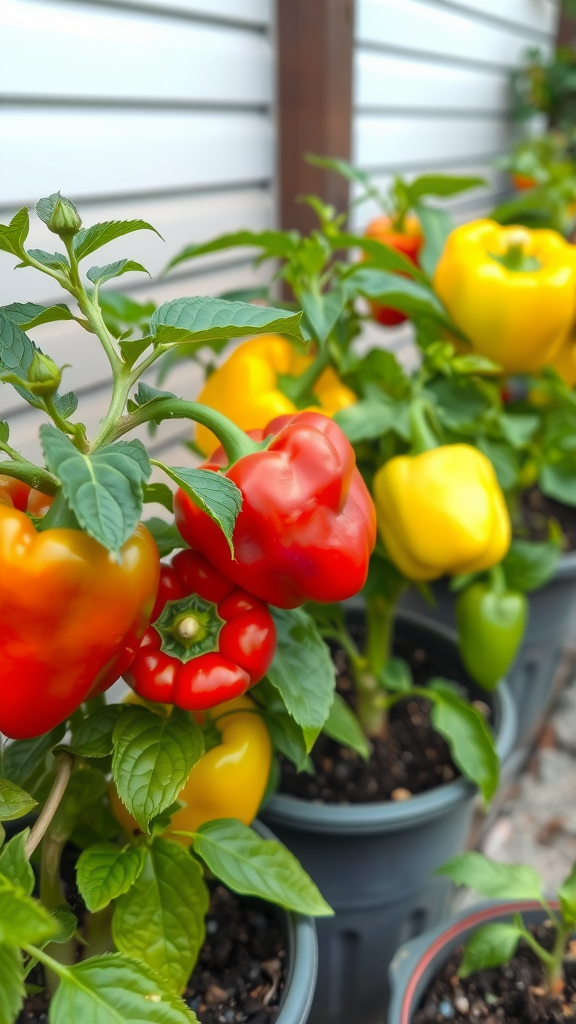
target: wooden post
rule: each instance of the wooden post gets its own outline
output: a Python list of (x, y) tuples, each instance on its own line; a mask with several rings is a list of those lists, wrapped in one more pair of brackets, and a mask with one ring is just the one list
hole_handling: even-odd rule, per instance
[(318, 222), (308, 205), (294, 202), (297, 196), (314, 193), (343, 212), (347, 210), (349, 189), (346, 181), (333, 172), (310, 166), (302, 158), (307, 153), (350, 159), (352, 110), (352, 71), (354, 0), (277, 0), (279, 157), (280, 221), (283, 229), (297, 229), (307, 234)]

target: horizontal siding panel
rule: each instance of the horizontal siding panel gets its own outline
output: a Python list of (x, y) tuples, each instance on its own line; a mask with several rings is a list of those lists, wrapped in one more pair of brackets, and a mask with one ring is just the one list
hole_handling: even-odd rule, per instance
[[(123, 6), (134, 7), (147, 7), (156, 9), (163, 13), (168, 12), (191, 16), (197, 15), (254, 26), (266, 27), (271, 24), (273, 15), (273, 0), (122, 0)], [(99, 0), (94, 0), (94, 4), (99, 4)]]
[(360, 114), (354, 120), (354, 160), (359, 166), (369, 169), (390, 167), (391, 169), (414, 168), (442, 164), (447, 167), (454, 161), (482, 162), (482, 156), (490, 157), (503, 150), (509, 140), (510, 130), (505, 121), (493, 118), (419, 117), (383, 116)]
[(559, 15), (559, 4), (553, 0), (449, 0), (452, 6), (517, 25), (523, 29), (527, 29), (546, 35), (554, 35)]
[(357, 47), (355, 57), (355, 104), (361, 108), (386, 108), (423, 110), (481, 111), (487, 113), (504, 113), (510, 105), (510, 88), (507, 74), (440, 64), (420, 59), (381, 54)]
[[(102, 265), (126, 257), (133, 258), (142, 263), (154, 278), (160, 275), (171, 258), (187, 244), (205, 241), (219, 234), (245, 228), (259, 231), (274, 224), (274, 204), (271, 189), (256, 188), (228, 192), (157, 199), (140, 198), (120, 203), (79, 204), (80, 213), (86, 226), (102, 221), (124, 219), (142, 219), (153, 225), (163, 238), (149, 231), (142, 231), (113, 241), (87, 259), (83, 267), (87, 269), (94, 264)], [(0, 251), (0, 305), (16, 301), (48, 302), (54, 299), (54, 285), (50, 278), (32, 269), (13, 271), (16, 259)], [(40, 248), (51, 251), (58, 247), (58, 240), (32, 212), (30, 234), (26, 243), (27, 248)], [(232, 250), (227, 253), (204, 257), (187, 266), (197, 269), (240, 258), (248, 254), (248, 250)], [(147, 283), (142, 274), (126, 274), (116, 286), (124, 290)], [(5, 210), (0, 220), (6, 223), (15, 210)]]
[(128, 100), (141, 102), (211, 102), (235, 105), (261, 105), (271, 103), (273, 86), (273, 57), (270, 39), (263, 34), (184, 21), (176, 26), (173, 20), (137, 12), (94, 7), (69, 2), (46, 2), (42, 0), (3, 0), (0, 10), (3, 58), (0, 68), (0, 91), (6, 96), (72, 97), (75, 101), (88, 99)]
[(517, 64), (528, 46), (534, 43), (533, 37), (511, 28), (467, 16), (464, 12), (420, 0), (357, 0), (356, 23), (356, 38), (358, 42), (395, 48), (451, 59), (464, 63), (468, 60), (493, 66), (512, 67)]
[(236, 185), (270, 179), (273, 168), (273, 127), (269, 118), (259, 114), (210, 112), (176, 113), (172, 112), (40, 110), (5, 108), (0, 114), (0, 132), (4, 153), (17, 154), (17, 159), (3, 160), (0, 171), (0, 193), (2, 205), (35, 201), (37, 197), (59, 190), (74, 197), (114, 195), (218, 185)]

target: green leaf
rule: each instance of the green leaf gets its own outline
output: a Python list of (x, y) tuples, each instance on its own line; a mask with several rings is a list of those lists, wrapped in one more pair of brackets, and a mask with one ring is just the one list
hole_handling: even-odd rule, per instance
[(71, 967), (60, 968), (60, 984), (51, 1002), (50, 1013), (50, 1024), (140, 1024), (197, 1024), (196, 1017), (181, 999), (164, 988), (162, 981), (153, 974), (150, 969), (119, 954), (107, 954), (78, 963)]
[(436, 296), (428, 286), (400, 275), (366, 267), (362, 267), (347, 279), (348, 283), (352, 282), (359, 293), (370, 299), (376, 300), (413, 317), (423, 317), (431, 320), (460, 336), (460, 332), (451, 322)]
[(503, 374), (503, 368), (498, 364), (487, 358), (476, 353), (454, 356), (450, 362), (450, 367), (457, 375), (482, 375), (497, 376)]
[(0, 777), (0, 821), (17, 819), (28, 813), (38, 803), (29, 794), (25, 792), (13, 783), (6, 779)]
[(380, 679), (381, 684), (386, 691), (397, 693), (407, 693), (412, 689), (414, 684), (409, 665), (401, 658), (391, 657), (387, 662), (381, 674)]
[(542, 883), (536, 870), (530, 866), (519, 864), (507, 864), (492, 860), (476, 851), (470, 851), (456, 856), (439, 868), (436, 873), (449, 877), (457, 885), (463, 885), (491, 899), (520, 900), (542, 900)]
[[(576, 924), (576, 864), (573, 864), (572, 869), (567, 877), (560, 886), (557, 893), (561, 908), (564, 922), (568, 925), (572, 927)], [(1, 857), (0, 859), (0, 871), (1, 869)]]
[(75, 319), (68, 306), (62, 303), (50, 306), (45, 306), (34, 303), (13, 303), (7, 306), (0, 307), (0, 312), (17, 324), (24, 330), (28, 330), (46, 323), (58, 321), (74, 320)]
[(524, 592), (529, 592), (540, 588), (552, 578), (561, 555), (561, 548), (555, 542), (537, 542), (513, 540), (507, 553), (502, 563), (509, 589)]
[(491, 461), (501, 488), (506, 491), (515, 487), (518, 481), (519, 466), (517, 454), (506, 444), (500, 443), (481, 436), (477, 441), (477, 448)]
[(75, 914), (71, 910), (68, 904), (62, 904), (51, 912), (51, 916), (55, 923), (57, 928), (56, 933), (52, 936), (51, 941), (60, 944), (64, 944), (68, 942), (76, 932), (78, 928), (78, 920)]
[(229, 302), (216, 298), (197, 296), (166, 302), (154, 312), (150, 322), (150, 332), (156, 344), (169, 344), (189, 342), (204, 343), (216, 340), (278, 332), (295, 336), (300, 340), (304, 340), (300, 327), (301, 312), (295, 313), (288, 311), (239, 302)]
[(72, 752), (82, 757), (90, 757), (97, 758), (109, 756), (114, 750), (113, 737), (114, 729), (121, 715), (126, 709), (125, 705), (111, 704), (92, 711), (87, 717), (83, 719), (78, 728), (73, 732), (72, 741), (70, 745)]
[(29, 944), (38, 944), (51, 937), (57, 930), (57, 926), (46, 909), (36, 900), (27, 895), (20, 887), (4, 876), (0, 874), (0, 949), (2, 944), (19, 947)]
[(25, 848), (31, 830), (27, 828), (17, 834), (5, 844), (0, 853), (0, 874), (19, 887), (30, 897), (34, 888), (35, 878), (33, 870), (26, 855)]
[(513, 415), (505, 413), (501, 413), (498, 421), (504, 437), (514, 448), (521, 449), (525, 448), (531, 440), (540, 423), (540, 417), (528, 414), (523, 415), (517, 414)]
[(160, 558), (166, 558), (172, 551), (186, 547), (186, 545), (178, 531), (175, 525), (157, 517), (153, 517), (143, 522), (151, 534), (157, 546)]
[[(392, 247), (373, 238), (358, 236), (347, 233), (343, 233), (336, 236), (335, 241), (339, 248), (351, 247), (359, 247), (369, 256), (371, 268), (378, 268), (378, 273), (383, 271), (395, 274), (407, 274), (409, 279), (414, 279), (425, 284), (426, 280), (421, 270), (405, 255)], [(355, 287), (357, 282), (357, 275), (362, 266), (353, 265), (345, 280), (349, 295), (351, 295), (349, 284)]]
[(133, 399), (128, 399), (128, 411), (131, 412), (138, 408), (141, 408), (157, 400), (168, 398), (177, 398), (174, 393), (157, 389), (143, 382), (140, 382), (136, 393)]
[[(162, 505), (165, 509), (171, 513), (173, 512), (173, 493), (168, 485), (157, 482), (156, 483), (144, 485), (143, 498), (144, 503), (156, 503)], [(166, 523), (164, 525), (171, 525)]]
[(276, 840), (263, 839), (250, 828), (235, 819), (219, 819), (203, 823), (194, 834), (194, 852), (224, 884), (237, 893), (254, 896), (276, 904), (285, 909), (315, 916), (331, 916), (333, 912), (310, 877), (306, 873), (292, 853)]
[(287, 610), (271, 608), (277, 632), (277, 648), (275, 656), (267, 675), (270, 682), (280, 693), (288, 712), (302, 728), (308, 752), (327, 720), (334, 697), (335, 671), (329, 650), (312, 618), (302, 609)]
[(566, 459), (554, 464), (548, 463), (541, 467), (539, 478), (539, 487), (545, 495), (567, 505), (576, 505), (576, 477), (573, 459)]
[(29, 231), (29, 215), (28, 210), (25, 206), (17, 212), (8, 225), (4, 225), (0, 224), (0, 250), (5, 251), (19, 257), (22, 255), (23, 246)]
[(12, 946), (0, 945), (0, 1024), (12, 1024), (17, 1018), (22, 1007), (26, 991), (24, 982), (22, 956), (19, 950)]
[(497, 789), (499, 781), (499, 758), (495, 747), (493, 734), (484, 717), (478, 709), (462, 698), (443, 680), (436, 679), (428, 685), (427, 690), (433, 702), (431, 714), (432, 726), (447, 740), (453, 760), (465, 777), (477, 785), (484, 799), (485, 804), (489, 803)]
[(36, 212), (38, 216), (44, 223), (48, 225), (57, 207), (62, 207), (76, 215), (79, 222), (79, 217), (77, 209), (74, 203), (58, 191), (47, 197), (41, 198), (36, 204)]
[(27, 780), (44, 762), (49, 751), (60, 742), (66, 730), (65, 724), (61, 724), (51, 731), (33, 739), (13, 741), (5, 745), (1, 762), (2, 776), (18, 786), (24, 784)]
[(397, 403), (383, 394), (379, 399), (371, 399), (361, 400), (337, 412), (333, 418), (351, 443), (355, 444), (359, 442), (373, 440), (380, 437), (393, 428), (397, 415)]
[(242, 493), (235, 483), (224, 476), (209, 470), (196, 469), (188, 467), (171, 467), (152, 459), (154, 465), (162, 470), (186, 493), (189, 498), (217, 524), (224, 534), (232, 555), (234, 551), (232, 538), (237, 517), (242, 507)]
[(419, 176), (406, 186), (410, 204), (412, 208), (422, 197), (431, 195), (444, 198), (453, 196), (468, 190), (487, 185), (485, 179), (479, 177), (465, 176), (439, 175), (428, 174)]
[(32, 360), (35, 347), (33, 343), (15, 322), (0, 310), (0, 371), (7, 370), (25, 379), (28, 368)]
[(463, 959), (458, 972), (459, 977), (466, 977), (476, 971), (499, 966), (508, 962), (514, 954), (524, 931), (521, 927), (512, 923), (494, 922), (481, 927), (472, 935), (465, 946)]
[(159, 232), (147, 222), (138, 219), (127, 221), (113, 221), (103, 222), (81, 230), (74, 236), (73, 243), (74, 251), (77, 261), (81, 260), (107, 243), (119, 237), (138, 230), (152, 230), (161, 238)]
[(364, 734), (361, 725), (346, 701), (336, 692), (330, 710), (322, 731), (335, 741), (355, 751), (365, 760), (369, 759), (371, 751), (371, 746)]
[[(50, 253), (41, 249), (31, 249), (27, 251), (27, 255), (47, 268), (65, 272), (69, 272), (70, 268), (69, 261), (65, 255), (60, 253)], [(20, 268), (29, 266), (28, 262), (24, 261), (16, 266)]]
[(146, 858), (146, 850), (144, 846), (131, 845), (123, 850), (111, 843), (98, 843), (82, 852), (77, 862), (76, 873), (78, 888), (89, 911), (95, 913), (105, 908), (110, 902), (128, 891), (138, 878), (144, 866)]
[(138, 525), (142, 509), (142, 489), (152, 470), (144, 445), (138, 440), (107, 445), (88, 455), (81, 453), (69, 438), (54, 426), (43, 424), (40, 428), (40, 437), (47, 465), (60, 479), (66, 500), (84, 531), (112, 552), (116, 554)]
[(415, 211), (421, 223), (424, 235), (424, 245), (419, 255), (420, 265), (431, 279), (432, 278), (446, 241), (454, 226), (452, 219), (446, 211), (436, 208), (422, 205), (418, 205)]
[(113, 923), (113, 936), (115, 944), (120, 951), (141, 961), (157, 973), (169, 990), (179, 993), (184, 989), (204, 940), (204, 918), (208, 908), (209, 898), (201, 867), (180, 843), (164, 839), (155, 839), (153, 845), (146, 849), (144, 866), (137, 880), (129, 890), (118, 898)]
[(298, 295), (312, 336), (323, 346), (343, 310), (346, 302), (346, 293), (343, 287), (337, 286), (327, 293), (321, 293), (310, 290), (298, 289)]
[(89, 269), (86, 274), (87, 278), (94, 284), (102, 284), (112, 279), (129, 272), (143, 272), (150, 276), (149, 272), (140, 263), (126, 259), (123, 259), (101, 267), (95, 266)]
[(114, 733), (113, 777), (120, 797), (143, 831), (147, 833), (150, 820), (171, 805), (177, 797), (193, 768), (204, 752), (204, 739), (200, 728), (187, 713), (174, 708), (169, 717), (161, 717), (144, 707), (128, 707), (117, 722)]
[(223, 235), (207, 243), (187, 246), (169, 262), (167, 270), (183, 262), (210, 253), (240, 246), (250, 246), (263, 249), (267, 258), (288, 258), (293, 252), (300, 238), (298, 232), (286, 232), (275, 230), (268, 230), (257, 232), (244, 230)]

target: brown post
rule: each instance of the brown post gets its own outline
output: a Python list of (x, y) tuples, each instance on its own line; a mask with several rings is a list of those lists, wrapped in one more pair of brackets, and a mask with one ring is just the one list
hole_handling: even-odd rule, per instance
[(561, 6), (557, 34), (557, 45), (561, 47), (574, 47), (576, 43), (576, 7), (573, 5), (567, 9), (563, 3)]
[(348, 208), (348, 183), (333, 172), (310, 166), (302, 158), (307, 153), (350, 159), (352, 108), (352, 71), (354, 0), (277, 0), (278, 64), (279, 167), (280, 211), (281, 227), (307, 233), (318, 221), (308, 205), (295, 202), (296, 196), (315, 193), (342, 212)]

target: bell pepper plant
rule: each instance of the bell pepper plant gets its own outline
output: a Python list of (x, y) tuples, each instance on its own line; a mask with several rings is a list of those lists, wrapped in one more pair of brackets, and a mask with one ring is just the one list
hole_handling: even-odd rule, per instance
[[(322, 915), (332, 912), (294, 857), (278, 842), (262, 838), (249, 827), (271, 782), (271, 743), (288, 745), (298, 733), (309, 750), (334, 703), (334, 673), (314, 620), (299, 606), (309, 597), (333, 600), (327, 561), (331, 548), (350, 573), (334, 592), (350, 595), (363, 583), (374, 538), (374, 512), (348, 440), (334, 421), (291, 409), (288, 420), (257, 441), (220, 411), (152, 387), (143, 376), (159, 359), (189, 347), (218, 349), (233, 338), (277, 333), (293, 338), (305, 354), (300, 312), (198, 296), (169, 301), (157, 309), (106, 290), (106, 284), (126, 272), (145, 269), (129, 258), (85, 269), (85, 259), (114, 239), (153, 227), (142, 220), (106, 222), (85, 227), (73, 202), (56, 193), (37, 203), (38, 218), (58, 237), (66, 254), (26, 248), (30, 211), (22, 209), (0, 231), (0, 247), (22, 268), (42, 273), (67, 293), (69, 304), (14, 303), (0, 308), (0, 380), (41, 414), (42, 465), (25, 458), (5, 421), (0, 424), (0, 728), (7, 738), (0, 755), (0, 822), (10, 822), (11, 839), (0, 824), (0, 1017), (9, 1024), (19, 1018), (27, 990), (47, 993), (50, 1024), (87, 1020), (192, 1022), (195, 1018), (182, 996), (204, 940), (209, 893), (205, 872), (238, 893), (261, 897), (292, 911)], [(64, 319), (75, 323), (79, 339), (102, 346), (112, 374), (108, 406), (93, 438), (77, 415), (78, 396), (61, 390), (63, 372), (26, 331)], [(150, 457), (143, 442), (126, 436), (136, 428), (178, 417), (207, 428), (223, 448), (208, 467), (170, 466)], [(258, 567), (262, 596), (252, 591), (248, 561), (251, 529), (275, 565)], [(67, 902), (60, 869), (65, 848), (74, 854), (76, 884), (83, 902)], [(131, 701), (106, 703), (106, 690), (123, 675), (136, 690)], [(172, 521), (175, 488), (193, 536), (188, 548)], [(296, 667), (303, 657), (316, 667), (313, 695)], [(142, 522), (144, 504), (161, 504), (163, 513)], [(247, 588), (213, 564), (235, 565)], [(286, 610), (268, 608), (274, 582)], [(277, 700), (256, 698), (257, 687), (270, 687)], [(300, 520), (294, 511), (305, 496), (309, 506)], [(281, 549), (299, 551), (292, 564)], [(286, 480), (296, 489), (290, 505)]]

